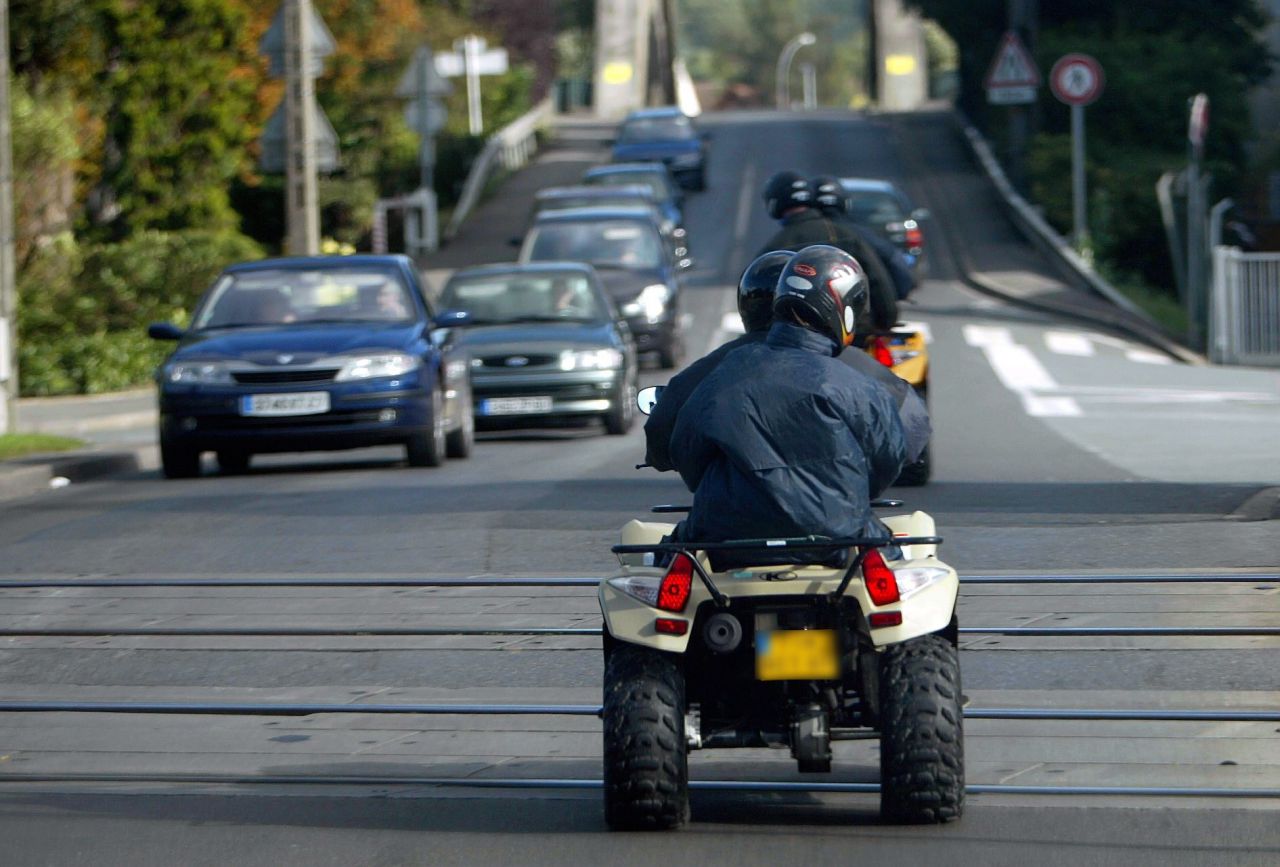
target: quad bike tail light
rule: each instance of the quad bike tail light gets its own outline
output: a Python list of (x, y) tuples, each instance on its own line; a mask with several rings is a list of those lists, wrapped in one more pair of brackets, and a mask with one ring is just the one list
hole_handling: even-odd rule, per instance
[(923, 246), (924, 241), (923, 232), (913, 220), (905, 223), (905, 240), (907, 245), (911, 250), (913, 254), (918, 255)]
[(879, 551), (873, 548), (865, 555), (862, 565), (863, 580), (873, 603), (879, 607), (899, 601), (900, 594), (894, 571), (888, 567)]
[(680, 553), (675, 558), (659, 586), (656, 607), (662, 610), (678, 613), (684, 611), (690, 597), (694, 570), (693, 560), (686, 553)]
[(873, 339), (872, 346), (872, 355), (875, 360), (885, 366), (891, 368), (895, 365), (895, 360), (890, 348), (888, 340), (882, 336), (878, 336)]
[(688, 555), (682, 553), (676, 556), (667, 573), (660, 578), (653, 575), (626, 575), (609, 579), (608, 584), (623, 593), (649, 606), (676, 613), (684, 612), (691, 594), (694, 566)]

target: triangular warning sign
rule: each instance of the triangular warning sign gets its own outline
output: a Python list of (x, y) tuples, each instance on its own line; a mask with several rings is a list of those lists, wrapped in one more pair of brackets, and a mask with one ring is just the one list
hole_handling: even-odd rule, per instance
[(988, 89), (994, 88), (1039, 86), (1041, 82), (1040, 74), (1032, 58), (1016, 32), (1011, 30), (1006, 32), (986, 76), (985, 85)]

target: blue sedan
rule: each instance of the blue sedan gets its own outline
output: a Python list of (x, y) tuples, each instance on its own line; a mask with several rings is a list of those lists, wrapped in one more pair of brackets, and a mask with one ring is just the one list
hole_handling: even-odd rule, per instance
[(404, 445), (411, 466), (439, 466), (447, 457), (468, 457), (474, 440), (467, 357), (448, 342), (446, 329), (437, 329), (412, 261), (402, 256), (351, 256), (270, 259), (228, 266), (201, 298), (186, 332), (168, 323), (149, 327), (152, 338), (178, 340), (178, 346), (157, 371), (160, 415), (159, 438), (163, 470), (167, 478), (198, 476), (202, 451), (214, 451), (223, 473), (243, 472), (256, 453), (342, 449), (391, 444)]
[(622, 123), (612, 149), (612, 162), (634, 162), (653, 161), (665, 163), (682, 187), (700, 191), (706, 188), (707, 154), (705, 136), (697, 133), (688, 117), (676, 106), (641, 109), (631, 112)]

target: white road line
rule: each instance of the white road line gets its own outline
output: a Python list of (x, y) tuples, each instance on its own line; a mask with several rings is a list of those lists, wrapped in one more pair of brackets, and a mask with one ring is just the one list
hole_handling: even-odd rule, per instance
[(734, 246), (740, 246), (746, 235), (752, 211), (756, 193), (755, 186), (756, 168), (754, 163), (749, 163), (743, 173), (734, 227)]
[(1166, 355), (1151, 351), (1138, 349), (1131, 349), (1126, 352), (1126, 356), (1131, 362), (1150, 364), (1167, 365), (1172, 363), (1172, 359)]
[(735, 335), (740, 335), (745, 333), (745, 328), (740, 316), (737, 312), (726, 312), (723, 317), (720, 324), (720, 331), (724, 333)]
[(1044, 334), (1046, 344), (1049, 350), (1057, 354), (1082, 357), (1089, 357), (1095, 354), (1094, 345), (1087, 335), (1079, 332), (1049, 331)]
[(1027, 348), (1015, 343), (1009, 328), (968, 324), (963, 329), (966, 342), (982, 350), (1002, 384), (1019, 396), (1028, 415), (1035, 417), (1075, 417), (1083, 414), (1074, 398), (1057, 395), (1043, 396), (1037, 392), (1057, 392), (1059, 387), (1047, 370)]

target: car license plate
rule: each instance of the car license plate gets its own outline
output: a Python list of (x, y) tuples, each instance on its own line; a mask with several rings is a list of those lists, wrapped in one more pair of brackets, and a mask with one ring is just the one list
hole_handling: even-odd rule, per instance
[(295, 416), (325, 413), (330, 410), (330, 396), (327, 391), (274, 394), (260, 394), (246, 395), (241, 398), (240, 411), (242, 416)]
[(756, 637), (756, 675), (758, 680), (766, 681), (787, 680), (823, 680), (838, 679), (840, 671), (836, 632), (828, 629), (812, 630), (779, 630), (758, 633)]
[(552, 398), (548, 396), (490, 398), (481, 401), (480, 408), (481, 414), (487, 416), (549, 413), (552, 409)]

